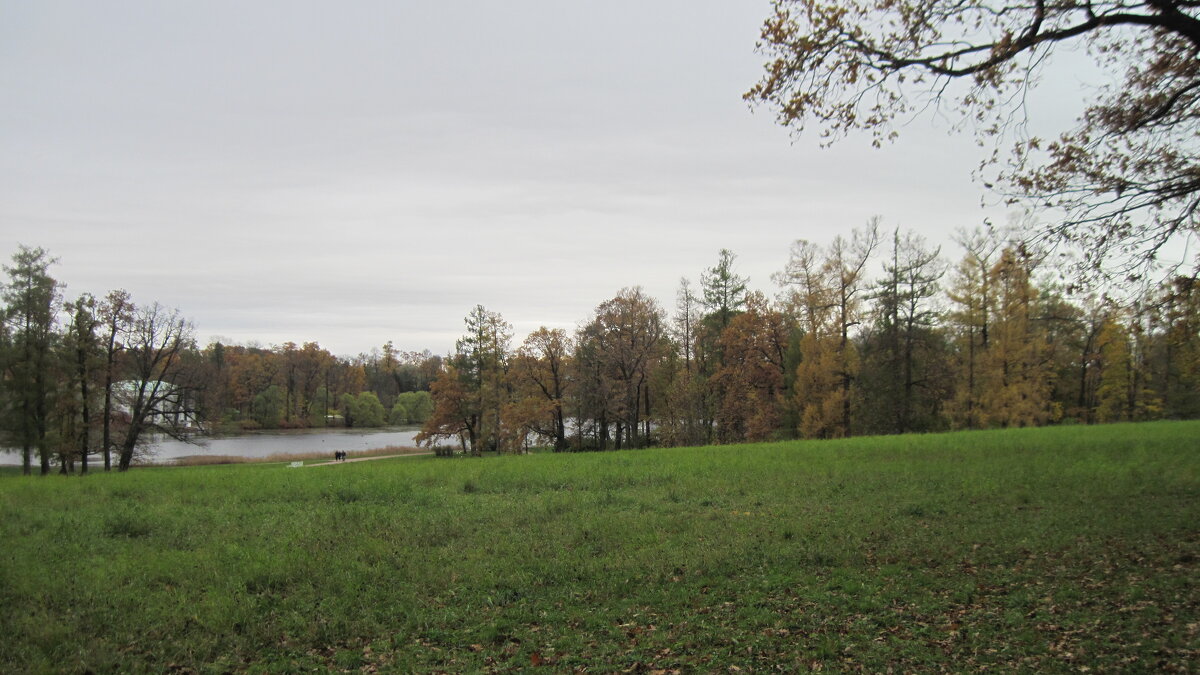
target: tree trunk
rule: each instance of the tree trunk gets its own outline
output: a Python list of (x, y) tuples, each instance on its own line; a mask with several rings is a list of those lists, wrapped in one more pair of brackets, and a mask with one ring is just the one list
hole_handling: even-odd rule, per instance
[(967, 425), (968, 429), (972, 429), (976, 428), (975, 419), (975, 364), (975, 346), (974, 329), (968, 331), (968, 374), (967, 397)]
[(554, 452), (561, 452), (565, 450), (567, 445), (565, 434), (565, 424), (564, 417), (561, 406), (555, 408), (555, 441)]
[(650, 431), (651, 406), (650, 387), (646, 386), (643, 393), (645, 418), (644, 423), (644, 427), (643, 440), (646, 447), (649, 447)]
[(38, 373), (35, 382), (36, 399), (35, 403), (36, 419), (36, 426), (41, 468), (41, 475), (46, 475), (50, 473), (50, 450), (46, 445), (48, 414), (46, 396), (46, 385), (43, 374)]
[(128, 430), (127, 435), (121, 447), (118, 460), (118, 471), (122, 472), (127, 471), (130, 467), (137, 441), (140, 434), (141, 430), (135, 421)]
[(915, 386), (913, 374), (914, 354), (914, 328), (910, 317), (906, 322), (906, 329), (903, 366), (904, 384), (904, 391), (901, 404), (901, 418), (900, 433), (908, 433), (912, 427), (912, 407), (913, 391)]
[(89, 437), (90, 433), (90, 418), (89, 389), (87, 380), (86, 351), (81, 347), (77, 353), (78, 363), (78, 372), (80, 379), (80, 387), (82, 403), (81, 414), (82, 427), (79, 436), (79, 446), (81, 466), (81, 474), (86, 475), (88, 471)]
[(114, 360), (111, 341), (110, 342), (106, 375), (102, 424), (102, 449), (105, 472), (111, 471), (111, 427), (112, 405), (112, 373)]
[(25, 395), (22, 402), (22, 465), (23, 475), (32, 475), (32, 467), (33, 435), (31, 427), (33, 418), (32, 401)]

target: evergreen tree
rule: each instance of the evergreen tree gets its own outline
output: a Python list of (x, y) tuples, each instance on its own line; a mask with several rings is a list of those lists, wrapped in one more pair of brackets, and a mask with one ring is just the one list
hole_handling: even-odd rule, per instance
[(51, 450), (48, 437), (53, 395), (56, 383), (52, 373), (56, 318), (60, 303), (59, 283), (49, 275), (49, 267), (56, 262), (45, 249), (21, 246), (12, 257), (12, 265), (3, 268), (8, 277), (2, 293), (6, 307), (4, 317), (9, 344), (5, 366), (8, 375), (2, 379), (6, 400), (5, 425), (22, 452), (22, 472), (28, 476), (32, 471), (32, 454), (37, 451), (40, 462), (40, 470), (43, 475), (49, 473)]
[(946, 394), (947, 384), (943, 365), (946, 358), (944, 339), (937, 326), (938, 313), (933, 302), (939, 291), (939, 281), (946, 270), (939, 257), (940, 249), (928, 247), (920, 237), (912, 234), (901, 235), (898, 229), (893, 232), (889, 258), (884, 264), (884, 276), (875, 284), (874, 297), (873, 325), (863, 341), (863, 390), (862, 415), (869, 430), (880, 433), (901, 433), (930, 430), (937, 427), (941, 401)]
[(702, 273), (701, 280), (703, 304), (708, 313), (707, 318), (723, 330), (736, 315), (745, 307), (746, 301), (748, 279), (736, 274), (732, 268), (736, 255), (728, 249), (720, 249), (718, 263)]
[[(502, 429), (502, 412), (510, 397), (506, 376), (513, 328), (497, 313), (486, 310), (482, 305), (476, 305), (464, 320), (467, 331), (456, 343), (455, 352), (449, 360), (452, 367), (443, 373), (431, 389), (435, 409), (422, 430), (420, 439), (431, 442), (439, 438), (459, 436), (465, 449), (478, 456), (485, 449), (499, 449)], [(455, 384), (445, 381), (451, 371), (458, 380)]]

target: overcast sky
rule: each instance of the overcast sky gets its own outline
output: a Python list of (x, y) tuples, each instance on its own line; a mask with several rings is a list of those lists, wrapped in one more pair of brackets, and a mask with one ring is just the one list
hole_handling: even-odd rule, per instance
[(462, 318), (478, 302), (514, 323), (518, 341), (539, 325), (572, 328), (624, 286), (640, 285), (670, 309), (681, 275), (695, 279), (728, 247), (753, 288), (775, 294), (769, 275), (783, 268), (791, 241), (801, 237), (823, 243), (879, 214), (885, 227), (908, 227), (941, 244), (953, 231), (1007, 215), (981, 206), (982, 189), (970, 176), (980, 157), (970, 135), (954, 135), (945, 120), (930, 115), (906, 126), (898, 143), (876, 150), (862, 137), (825, 150), (774, 125), (770, 110), (751, 111), (740, 95), (757, 80), (765, 57), (754, 52), (759, 26), (771, 9), (765, 0), (684, 1), (332, 2), (76, 2), (0, 0), (0, 254), (8, 258), (19, 243), (45, 247), (61, 260), (54, 270), (70, 297), (126, 287), (138, 302), (160, 301), (193, 318), (202, 345), (214, 336), (265, 345), (315, 340), (337, 354), (355, 354), (392, 340), (399, 349), (448, 351), (463, 329)]

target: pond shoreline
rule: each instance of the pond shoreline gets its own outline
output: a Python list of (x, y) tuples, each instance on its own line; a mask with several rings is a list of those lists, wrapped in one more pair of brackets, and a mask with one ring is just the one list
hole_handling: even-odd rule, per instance
[[(185, 442), (164, 436), (150, 439), (145, 455), (138, 463), (155, 464), (170, 464), (181, 458), (199, 456), (229, 456), (261, 459), (273, 455), (302, 454), (328, 454), (331, 458), (335, 451), (343, 450), (353, 452), (394, 446), (405, 447), (416, 447), (415, 437), (421, 427), (410, 425), (397, 427), (386, 427), (366, 429), (344, 428), (291, 429), (285, 430), (263, 430), (229, 435), (195, 436)], [(0, 464), (20, 465), (20, 451), (7, 450), (0, 454)]]

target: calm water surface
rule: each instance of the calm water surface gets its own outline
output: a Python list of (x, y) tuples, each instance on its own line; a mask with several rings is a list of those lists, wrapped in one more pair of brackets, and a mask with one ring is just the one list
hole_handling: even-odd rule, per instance
[[(416, 447), (414, 439), (420, 426), (407, 426), (371, 430), (339, 429), (275, 431), (216, 437), (197, 437), (194, 443), (181, 442), (167, 437), (156, 437), (150, 447), (154, 454), (152, 461), (167, 462), (182, 457), (197, 455), (212, 455), (254, 457), (265, 457), (279, 453), (302, 453), (321, 452), (328, 453), (331, 459), (335, 450), (357, 451), (393, 446)], [(19, 451), (12, 448), (0, 447), (0, 465), (19, 465), (21, 461)], [(89, 461), (94, 464), (103, 460), (97, 455)]]
[(187, 443), (168, 438), (159, 439), (151, 446), (155, 454), (154, 461), (162, 462), (193, 455), (224, 455), (248, 457), (264, 457), (278, 453), (294, 453), (327, 452), (331, 458), (335, 450), (357, 451), (392, 446), (416, 446), (414, 439), (420, 427), (413, 426), (372, 430), (347, 429), (276, 431), (234, 436), (198, 439), (199, 444)]

